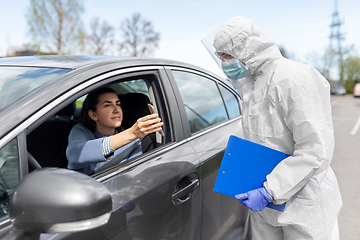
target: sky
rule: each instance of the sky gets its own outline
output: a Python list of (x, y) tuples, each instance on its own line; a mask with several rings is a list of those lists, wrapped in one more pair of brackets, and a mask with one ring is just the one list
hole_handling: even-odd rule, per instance
[[(309, 63), (309, 54), (314, 52), (320, 55), (329, 44), (329, 38), (331, 31), (330, 27), (335, 6), (335, 0), (304, 0), (300, 1), (278, 0), (254, 0), (250, 1), (236, 0), (185, 0), (181, 1), (149, 0), (81, 0), (84, 5), (84, 12), (82, 16), (84, 26), (88, 29), (92, 18), (99, 17), (100, 21), (106, 20), (109, 24), (118, 29), (122, 21), (136, 13), (140, 13), (141, 17), (152, 22), (155, 31), (160, 33), (159, 47), (152, 57), (171, 59), (189, 63), (202, 67), (219, 74), (221, 71), (200, 41), (220, 26), (233, 16), (242, 16), (246, 18), (258, 17), (254, 24), (280, 46), (284, 47), (293, 60)], [(18, 47), (31, 42), (29, 35), (26, 14), (30, 4), (30, 0), (0, 0), (0, 56), (6, 55), (9, 46)], [(342, 45), (354, 45), (356, 52), (360, 54), (360, 16), (359, 12), (360, 6), (360, 1), (354, 0), (337, 0), (339, 16), (343, 23), (340, 30), (346, 35)]]

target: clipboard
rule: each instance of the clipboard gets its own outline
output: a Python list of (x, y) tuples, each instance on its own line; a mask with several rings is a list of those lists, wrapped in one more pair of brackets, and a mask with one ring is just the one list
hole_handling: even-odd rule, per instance
[[(262, 187), (264, 182), (266, 181), (266, 176), (271, 173), (274, 168), (284, 159), (290, 155), (250, 141), (231, 135), (227, 145), (213, 190), (216, 192), (233, 197), (238, 194), (244, 193)], [(270, 202), (267, 207), (283, 212), (285, 208), (285, 203), (281, 205), (276, 205)]]

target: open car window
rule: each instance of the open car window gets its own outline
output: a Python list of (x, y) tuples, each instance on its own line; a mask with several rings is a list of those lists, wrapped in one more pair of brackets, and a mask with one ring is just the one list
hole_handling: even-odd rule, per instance
[[(28, 151), (34, 158), (38, 162), (41, 167), (53, 167), (68, 168), (68, 161), (66, 155), (66, 149), (68, 145), (68, 139), (71, 129), (77, 124), (81, 122), (80, 115), (82, 106), (87, 94), (87, 93), (79, 97), (56, 113), (50, 117), (35, 129), (30, 132), (27, 137), (27, 147)], [(149, 103), (153, 105), (157, 108), (150, 82), (145, 78), (141, 77), (137, 78), (133, 78), (119, 80), (105, 86), (114, 89), (120, 100), (123, 113), (123, 119), (121, 125), (122, 129), (128, 129), (141, 117), (150, 114), (147, 104)], [(164, 138), (158, 133), (149, 135), (142, 139), (141, 146), (142, 153), (148, 152), (164, 143)], [(101, 168), (101, 170), (108, 168), (111, 165)], [(32, 166), (29, 166), (30, 170), (34, 170)], [(118, 163), (122, 161), (118, 158)]]

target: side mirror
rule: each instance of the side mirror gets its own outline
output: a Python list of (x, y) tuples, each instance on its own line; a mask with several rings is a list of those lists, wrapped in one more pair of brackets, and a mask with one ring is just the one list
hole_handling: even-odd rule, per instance
[(87, 175), (66, 169), (52, 168), (44, 168), (31, 173), (24, 178), (15, 190), (9, 204), (10, 219), (13, 225), (14, 232), (27, 234), (32, 233), (39, 236), (42, 233), (50, 233), (71, 232), (85, 230), (95, 228), (106, 224), (109, 220), (112, 208), (111, 192), (103, 185)]

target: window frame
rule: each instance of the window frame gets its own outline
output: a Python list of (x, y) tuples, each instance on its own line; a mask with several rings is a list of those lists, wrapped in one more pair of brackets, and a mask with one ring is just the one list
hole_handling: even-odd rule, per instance
[[(39, 118), (30, 125), (28, 127), (24, 138), (26, 143), (26, 136), (29, 134), (42, 124), (57, 112), (67, 105), (91, 91), (102, 86), (108, 86), (120, 82), (129, 81), (133, 79), (144, 79), (147, 83), (151, 102), (156, 103), (153, 107), (156, 107), (158, 113), (164, 123), (165, 138), (163, 143), (154, 150), (163, 148), (163, 146), (173, 142), (175, 142), (171, 120), (168, 105), (162, 84), (160, 71), (164, 68), (156, 66), (149, 69), (145, 69), (141, 71), (137, 68), (132, 71), (129, 70), (121, 74), (116, 74), (110, 77), (105, 78), (83, 88), (73, 94), (46, 113)], [(93, 177), (106, 175), (110, 171), (115, 170), (121, 166), (138, 161), (144, 155), (148, 153), (144, 153), (123, 163), (107, 169), (101, 172), (91, 175)], [(25, 155), (26, 165), (28, 166), (27, 158)], [(27, 152), (26, 145), (25, 147), (25, 152)]]
[(27, 152), (27, 148), (26, 135), (27, 137), (26, 131), (22, 131), (17, 137), (18, 151), (19, 161), (19, 165), (20, 181), (29, 173), (28, 160)]
[[(229, 121), (230, 120), (234, 118), (231, 118), (230, 117), (230, 113), (229, 115), (228, 109), (226, 105), (226, 102), (219, 86), (221, 86), (225, 88), (225, 90), (227, 90), (234, 95), (234, 96), (237, 101), (239, 108), (239, 116), (243, 115), (242, 114), (241, 101), (240, 95), (234, 90), (229, 86), (228, 85), (223, 83), (223, 82), (218, 81), (217, 84), (218, 88), (224, 103), (226, 111), (227, 111)], [(237, 117), (233, 117), (235, 118)]]

